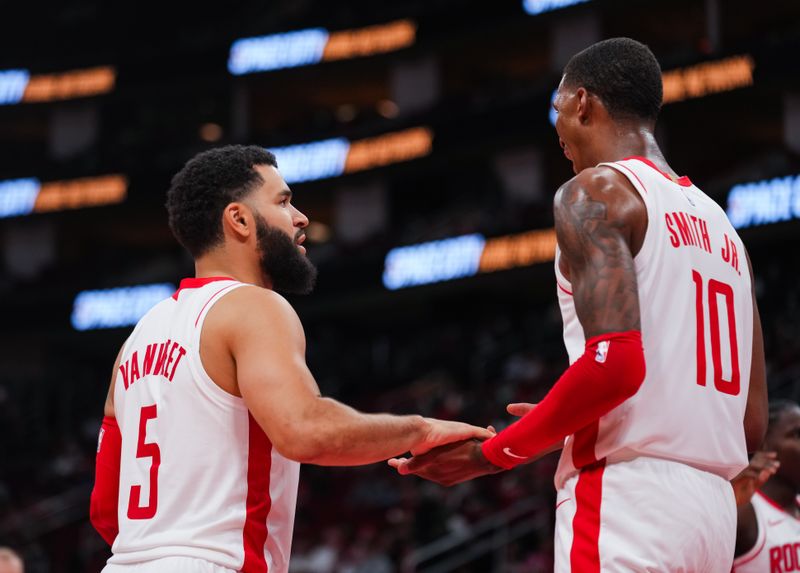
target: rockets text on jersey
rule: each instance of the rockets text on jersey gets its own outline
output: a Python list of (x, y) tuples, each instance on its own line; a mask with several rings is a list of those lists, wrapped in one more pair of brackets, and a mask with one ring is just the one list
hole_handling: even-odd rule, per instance
[(734, 560), (733, 573), (787, 573), (800, 570), (800, 520), (791, 515), (764, 494), (757, 492), (753, 497), (751, 502), (756, 515), (758, 531), (756, 543), (749, 551)]

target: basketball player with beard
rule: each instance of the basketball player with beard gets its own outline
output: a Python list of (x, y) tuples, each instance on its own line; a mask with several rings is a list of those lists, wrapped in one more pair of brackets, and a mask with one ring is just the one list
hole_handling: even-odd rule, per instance
[(303, 245), (308, 218), (291, 204), (292, 193), (279, 173), (274, 155), (258, 146), (230, 146), (199, 153), (173, 178), (166, 203), (171, 231), (195, 259), (195, 277), (184, 279), (173, 296), (156, 305), (140, 320), (120, 351), (114, 367), (97, 454), (96, 482), (91, 501), (91, 521), (113, 548), (105, 572), (209, 572), (282, 573), (288, 568), (300, 463), (349, 466), (373, 463), (405, 452), (422, 453), (436, 446), (468, 438), (487, 439), (490, 431), (465, 424), (410, 416), (362, 413), (322, 395), (305, 362), (305, 337), (298, 315), (278, 292), (302, 294), (311, 292), (317, 275)]

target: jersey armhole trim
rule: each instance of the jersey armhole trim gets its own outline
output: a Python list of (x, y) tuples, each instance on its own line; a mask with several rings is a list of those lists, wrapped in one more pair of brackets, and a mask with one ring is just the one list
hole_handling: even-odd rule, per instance
[(210, 311), (225, 295), (242, 286), (247, 286), (246, 283), (235, 282), (216, 291), (211, 295), (202, 308), (195, 321), (191, 338), (191, 343), (195, 350), (191, 355), (189, 362), (190, 367), (193, 373), (193, 377), (200, 391), (207, 397), (219, 405), (240, 410), (247, 410), (243, 398), (234, 395), (221, 388), (211, 377), (206, 370), (202, 362), (201, 351), (201, 338), (205, 319)]
[(756, 523), (758, 530), (756, 542), (751, 549), (738, 557), (735, 558), (733, 564), (733, 573), (736, 573), (736, 568), (744, 565), (754, 560), (763, 550), (766, 544), (766, 532), (760, 521), (761, 519), (759, 512), (753, 507), (756, 518)]
[(556, 283), (559, 288), (569, 296), (573, 296), (571, 282), (565, 277), (560, 268), (560, 260), (561, 252), (557, 243), (556, 246), (554, 261)]
[(652, 200), (642, 180), (631, 167), (620, 162), (614, 163), (604, 163), (598, 164), (598, 167), (602, 166), (609, 167), (615, 170), (627, 179), (636, 192), (640, 195), (645, 206), (647, 218), (647, 225), (642, 243), (638, 253), (633, 258), (635, 264), (637, 268), (643, 270), (652, 259), (651, 252), (653, 249), (654, 236), (657, 228), (653, 219), (653, 214), (655, 210), (655, 206), (651, 204)]

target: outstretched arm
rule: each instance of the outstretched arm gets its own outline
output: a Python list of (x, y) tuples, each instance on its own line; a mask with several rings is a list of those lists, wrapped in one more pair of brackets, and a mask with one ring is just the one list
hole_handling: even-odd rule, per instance
[[(483, 445), (483, 454), (496, 465), (510, 469), (562, 441), (566, 437), (594, 422), (637, 392), (646, 374), (641, 338), (638, 290), (632, 251), (633, 238), (647, 220), (646, 209), (641, 199), (624, 177), (609, 168), (586, 169), (559, 189), (555, 199), (555, 226), (562, 257), (568, 266), (576, 311), (586, 337), (585, 352), (562, 376), (536, 408), (519, 421)], [(576, 460), (585, 465), (595, 460)]]
[(397, 416), (386, 414), (365, 414), (335, 400), (321, 396), (319, 389), (305, 362), (305, 337), (299, 318), (286, 300), (273, 292), (253, 287), (243, 287), (231, 293), (218, 303), (212, 311), (228, 313), (229, 319), (223, 333), (235, 363), (238, 386), (247, 407), (279, 452), (289, 458), (302, 462), (323, 465), (358, 465), (372, 463), (409, 451), (423, 453), (436, 446), (473, 437), (485, 439), (492, 435), (488, 430), (456, 422), (446, 422), (415, 416)]
[[(538, 405), (520, 420), (482, 444), (482, 455), (494, 466), (509, 469), (555, 448), (568, 436), (594, 422), (637, 392), (645, 376), (644, 354), (641, 341), (638, 290), (632, 248), (635, 237), (642, 235), (647, 223), (647, 214), (642, 200), (624, 177), (609, 168), (586, 169), (559, 189), (555, 201), (555, 222), (558, 243), (563, 257), (569, 268), (576, 311), (587, 339), (584, 355), (572, 364)], [(400, 473), (415, 473), (447, 485), (475, 477), (477, 460), (470, 465), (458, 461), (449, 468), (432, 468), (433, 464), (421, 459), (392, 462)], [(585, 459), (579, 463), (591, 463), (594, 459)], [(437, 463), (447, 462), (440, 458)]]

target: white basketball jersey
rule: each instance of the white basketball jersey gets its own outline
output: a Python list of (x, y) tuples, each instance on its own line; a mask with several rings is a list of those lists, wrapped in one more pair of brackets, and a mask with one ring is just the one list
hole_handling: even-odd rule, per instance
[(248, 411), (242, 399), (225, 392), (210, 379), (200, 359), (200, 337), (205, 317), (214, 304), (229, 292), (244, 285), (229, 278), (184, 279), (176, 294), (158, 304), (141, 319), (124, 345), (114, 391), (115, 411), (122, 437), (118, 514), (119, 530), (109, 563), (136, 563), (171, 556), (193, 557), (245, 573), (281, 573), (288, 570), (300, 465), (281, 456)]
[(800, 520), (791, 515), (769, 498), (758, 492), (752, 499), (752, 504), (755, 511), (758, 527), (758, 534), (756, 542), (752, 549), (734, 560), (733, 573), (782, 573), (794, 571), (800, 571)]
[[(731, 479), (748, 464), (743, 424), (751, 365), (753, 321), (751, 281), (743, 244), (720, 206), (684, 177), (674, 181), (643, 157), (605, 164), (623, 174), (643, 198), (649, 222), (641, 249), (634, 260), (638, 286), (646, 375), (639, 392), (599, 420), (566, 439), (556, 476), (557, 488), (580, 468), (604, 457), (608, 463), (647, 456), (677, 461)], [(556, 255), (557, 292), (564, 324), (564, 339), (571, 364), (584, 353), (585, 336), (575, 311), (571, 284), (559, 271), (559, 251)]]

